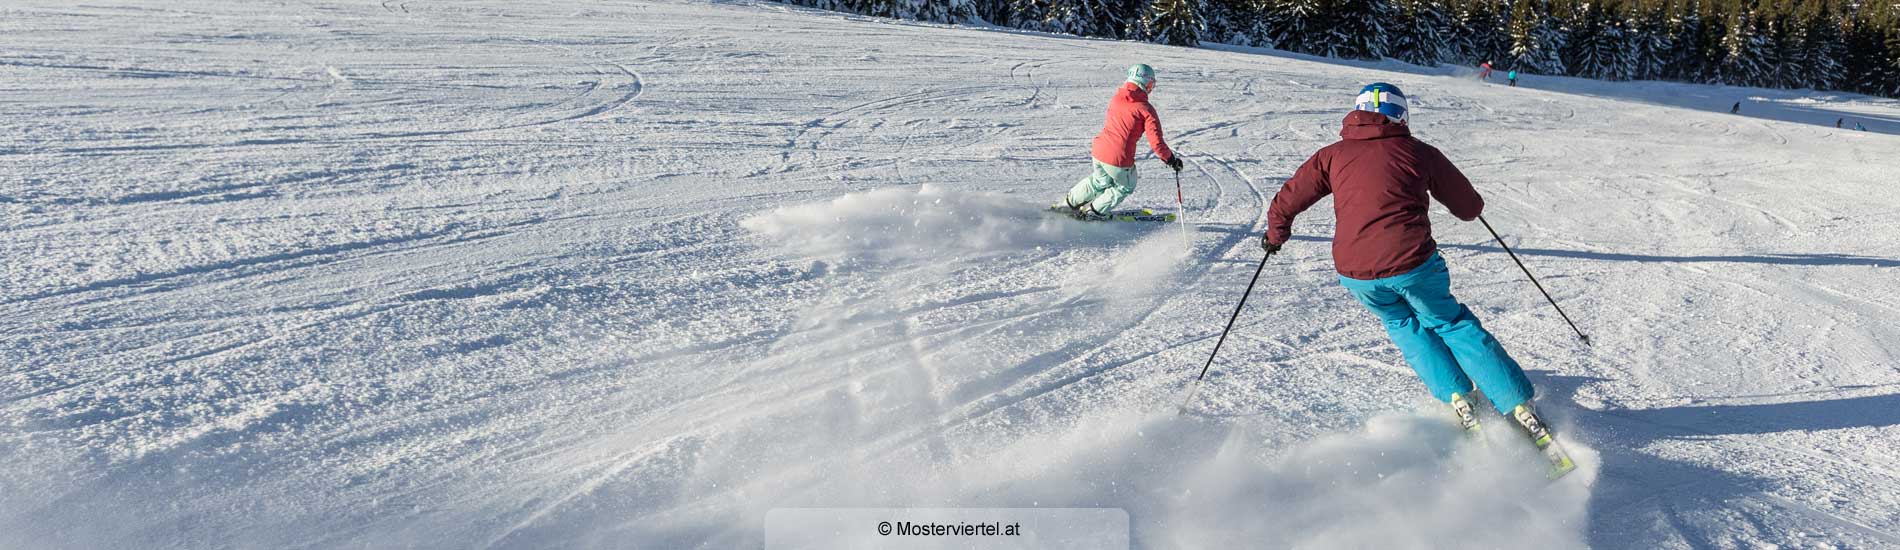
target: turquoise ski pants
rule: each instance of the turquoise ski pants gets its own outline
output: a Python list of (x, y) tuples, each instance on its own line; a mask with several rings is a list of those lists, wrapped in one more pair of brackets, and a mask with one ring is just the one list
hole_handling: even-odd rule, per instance
[(1515, 407), (1531, 399), (1535, 392), (1522, 369), (1506, 352), (1492, 334), (1482, 327), (1479, 320), (1449, 293), (1449, 277), (1446, 262), (1435, 252), (1426, 263), (1408, 273), (1372, 280), (1359, 280), (1340, 276), (1341, 284), (1384, 322), (1388, 334), (1413, 369), (1436, 398), (1448, 403), (1452, 394), (1470, 392), (1474, 386), (1486, 395), (1499, 412), (1508, 417)]
[(1133, 167), (1124, 168), (1093, 160), (1093, 168), (1091, 174), (1080, 181), (1070, 190), (1066, 198), (1068, 204), (1078, 206), (1090, 202), (1094, 211), (1105, 214), (1110, 212), (1136, 190), (1136, 173)]

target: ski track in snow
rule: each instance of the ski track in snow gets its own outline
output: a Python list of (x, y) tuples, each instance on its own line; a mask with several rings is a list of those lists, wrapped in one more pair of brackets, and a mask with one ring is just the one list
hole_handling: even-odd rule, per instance
[[(1516, 546), (1545, 548), (1875, 547), (1900, 545), (1900, 378), (1894, 136), (1821, 127), (1839, 112), (1896, 117), (1900, 103), (1847, 95), (1538, 78), (1515, 90), (1435, 69), (894, 22), (766, 3), (321, 1), (247, 3), (23, 0), (0, 10), (0, 233), (0, 547), (758, 548), (765, 511), (786, 506), (1125, 507), (1139, 548)], [(1533, 375), (1545, 410), (1585, 467), (1550, 485), (1500, 417), (1487, 417), (1490, 446), (1461, 441), (1372, 318), (1338, 287), (1330, 264), (1330, 202), (1299, 219), (1293, 244), (1271, 261), (1193, 404), (1174, 412), (1255, 266), (1266, 201), (1309, 153), (1332, 140), (1354, 90), (1381, 79), (1413, 93), (1415, 131), (1459, 163), (1487, 196), (1488, 217), (1598, 345), (1584, 349), (1481, 227), (1434, 212), (1459, 293)], [(1038, 211), (1082, 175), (1104, 102), (1129, 62), (1153, 63), (1162, 75), (1154, 100), (1183, 158), (1187, 229), (1164, 225), (1075, 223)], [(1172, 174), (1145, 157), (1133, 205), (1172, 210)], [(1770, 121), (1689, 109), (1725, 109), (1736, 93)]]

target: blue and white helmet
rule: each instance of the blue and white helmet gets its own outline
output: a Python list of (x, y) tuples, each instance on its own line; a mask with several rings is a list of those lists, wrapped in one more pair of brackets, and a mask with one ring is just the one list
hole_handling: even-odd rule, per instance
[(1128, 68), (1126, 81), (1137, 84), (1144, 91), (1152, 91), (1155, 81), (1155, 72), (1149, 65), (1143, 64), (1135, 64)]
[(1355, 103), (1354, 110), (1371, 111), (1383, 114), (1396, 123), (1406, 123), (1408, 110), (1406, 97), (1396, 86), (1386, 83), (1380, 82), (1365, 86), (1360, 92)]

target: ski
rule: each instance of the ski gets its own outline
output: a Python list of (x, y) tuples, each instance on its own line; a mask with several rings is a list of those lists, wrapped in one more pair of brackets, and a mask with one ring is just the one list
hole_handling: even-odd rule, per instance
[[(1089, 219), (1084, 221), (1148, 222), (1172, 222), (1177, 219), (1177, 215), (1173, 213), (1158, 213), (1146, 208), (1136, 210), (1122, 210), (1114, 211), (1100, 218)], [(1051, 212), (1073, 217), (1073, 210), (1063, 203), (1057, 203), (1050, 206)]]
[(1521, 404), (1514, 409), (1512, 414), (1540, 452), (1549, 462), (1550, 468), (1547, 473), (1547, 479), (1556, 480), (1575, 470), (1577, 465), (1527, 404)]

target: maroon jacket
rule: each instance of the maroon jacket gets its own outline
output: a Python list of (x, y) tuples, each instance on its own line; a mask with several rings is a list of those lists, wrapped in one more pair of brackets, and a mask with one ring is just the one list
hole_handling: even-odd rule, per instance
[(1405, 273), (1425, 263), (1436, 250), (1428, 214), (1428, 195), (1446, 206), (1455, 217), (1468, 221), (1476, 218), (1483, 210), (1483, 200), (1470, 183), (1439, 150), (1412, 137), (1407, 126), (1390, 122), (1378, 112), (1353, 111), (1345, 118), (1340, 141), (1319, 150), (1288, 180), (1273, 199), (1268, 211), (1268, 243), (1283, 244), (1290, 238), (1293, 219), (1328, 194), (1333, 195), (1337, 224), (1333, 244), (1334, 263), (1340, 275), (1366, 281)]

